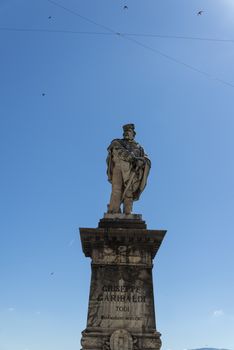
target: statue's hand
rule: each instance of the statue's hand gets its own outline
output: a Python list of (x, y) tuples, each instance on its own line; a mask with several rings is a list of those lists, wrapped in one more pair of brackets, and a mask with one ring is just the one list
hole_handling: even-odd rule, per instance
[(137, 164), (136, 162), (137, 167), (142, 168), (140, 167), (144, 167), (143, 166), (145, 163), (146, 162), (142, 159), (137, 159)]
[(136, 158), (133, 152), (130, 152), (129, 155), (129, 159), (132, 163), (136, 163)]
[(143, 167), (145, 163), (145, 159), (142, 157), (135, 157), (134, 161), (135, 165), (135, 167), (139, 168)]

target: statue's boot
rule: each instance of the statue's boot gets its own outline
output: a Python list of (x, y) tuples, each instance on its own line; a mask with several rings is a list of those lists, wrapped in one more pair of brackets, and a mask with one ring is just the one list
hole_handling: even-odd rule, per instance
[(131, 197), (127, 197), (124, 199), (124, 203), (123, 210), (126, 215), (127, 215), (131, 214), (132, 210), (133, 203), (133, 199)]
[(121, 200), (121, 196), (122, 194), (120, 190), (113, 190), (111, 195), (110, 204), (108, 206), (108, 213), (119, 213), (121, 212), (120, 208)]

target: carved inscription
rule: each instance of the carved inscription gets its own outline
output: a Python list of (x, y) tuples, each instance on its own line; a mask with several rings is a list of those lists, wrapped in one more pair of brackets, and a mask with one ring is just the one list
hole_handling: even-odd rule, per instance
[[(99, 295), (98, 300), (98, 301), (119, 302), (124, 302), (122, 303), (131, 302), (129, 303), (145, 302), (145, 295), (141, 295), (142, 292), (140, 288), (136, 287), (120, 285), (104, 285), (102, 289), (103, 294)], [(119, 310), (122, 311), (129, 311), (127, 310), (125, 305), (125, 309)]]
[(97, 266), (92, 266), (92, 279), (90, 295), (88, 322), (88, 326), (93, 327), (115, 328), (118, 327), (123, 328), (129, 326), (133, 328), (154, 328), (155, 326), (154, 318), (153, 297), (151, 271), (143, 267), (108, 266), (103, 267)]
[(120, 279), (118, 284), (113, 284), (103, 285), (102, 290), (102, 294), (99, 295), (98, 300), (100, 302), (102, 302), (103, 307), (103, 311), (107, 309), (107, 313), (104, 312), (101, 316), (102, 320), (106, 319), (113, 320), (119, 320), (123, 319), (128, 320), (133, 320), (138, 321), (142, 319), (138, 315), (134, 315), (134, 311), (138, 310), (134, 306), (135, 303), (146, 303), (146, 297), (142, 288), (127, 284), (125, 284), (124, 280)]

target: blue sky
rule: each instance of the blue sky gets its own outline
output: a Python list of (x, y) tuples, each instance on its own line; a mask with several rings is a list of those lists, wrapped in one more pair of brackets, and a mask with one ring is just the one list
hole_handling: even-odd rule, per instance
[[(122, 124), (135, 122), (138, 141), (144, 146), (152, 161), (152, 168), (147, 187), (141, 199), (134, 207), (136, 213), (142, 213), (150, 229), (167, 229), (168, 233), (155, 261), (154, 276), (157, 327), (162, 334), (163, 350), (179, 350), (210, 346), (234, 350), (234, 303), (233, 248), (234, 166), (233, 161), (234, 139), (234, 46), (233, 42), (146, 37), (122, 37), (117, 35), (95, 35), (32, 31), (12, 31), (4, 29), (38, 29), (68, 31), (109, 32), (46, 0), (0, 0), (0, 43), (1, 47), (0, 114), (1, 171), (0, 175), (1, 247), (0, 350), (76, 350), (80, 348), (80, 332), (85, 329), (90, 277), (90, 261), (83, 256), (79, 239), (79, 227), (96, 227), (106, 208), (110, 193), (110, 187), (106, 178), (106, 149), (111, 139), (122, 136)], [(234, 2), (230, 0), (180, 0), (176, 1), (134, 0), (55, 0), (59, 4), (117, 32), (223, 39), (234, 39)], [(201, 8), (204, 12), (201, 17), (196, 14)], [(128, 11), (123, 11), (123, 5), (128, 5)], [(166, 58), (155, 49), (171, 58)]]

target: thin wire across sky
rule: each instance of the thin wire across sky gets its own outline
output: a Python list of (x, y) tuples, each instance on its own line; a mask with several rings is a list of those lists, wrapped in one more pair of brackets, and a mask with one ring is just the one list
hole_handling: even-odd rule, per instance
[(217, 38), (197, 37), (190, 36), (170, 35), (157, 34), (143, 33), (139, 33), (117, 32), (112, 32), (114, 33), (108, 32), (86, 31), (81, 31), (53, 29), (45, 29), (39, 28), (37, 29), (25, 28), (3, 27), (0, 27), (0, 31), (4, 31), (33, 32), (57, 33), (71, 34), (84, 35), (90, 35), (90, 36), (94, 35), (113, 36), (119, 35), (131, 37), (142, 37), (167, 39), (190, 40), (198, 41), (219, 42), (230, 43), (234, 43), (234, 39), (221, 39)]
[(153, 48), (152, 47), (141, 42), (127, 35), (123, 35), (119, 32), (110, 27), (97, 22), (83, 15), (76, 11), (70, 9), (60, 4), (53, 0), (46, 0), (50, 3), (86, 21), (87, 22), (106, 30), (108, 32), (114, 34), (118, 34), (119, 37), (132, 42), (133, 43), (139, 46), (171, 61), (177, 64), (185, 67), (193, 71), (202, 75), (207, 78), (218, 82), (229, 87), (234, 88), (233, 84), (225, 80), (219, 78), (205, 71), (201, 70), (194, 66), (180, 60), (157, 49)]
[(192, 65), (182, 61), (155, 48), (138, 40), (135, 39), (139, 37), (166, 39), (185, 40), (204, 41), (224, 43), (234, 43), (234, 39), (222, 39), (216, 38), (196, 37), (188, 36), (170, 35), (143, 33), (133, 33), (119, 32), (110, 27), (97, 22), (81, 14), (80, 13), (62, 5), (53, 0), (46, 0), (50, 3), (58, 7), (71, 14), (76, 16), (85, 21), (89, 23), (105, 30), (106, 31), (73, 31), (69, 30), (49, 29), (38, 29), (22, 28), (0, 27), (0, 31), (28, 32), (53, 33), (58, 33), (80, 35), (113, 36), (117, 36), (125, 40), (127, 40), (149, 51), (175, 63), (202, 75), (207, 78), (213, 80), (230, 87), (234, 88), (234, 84), (225, 80), (219, 78), (211, 74)]

